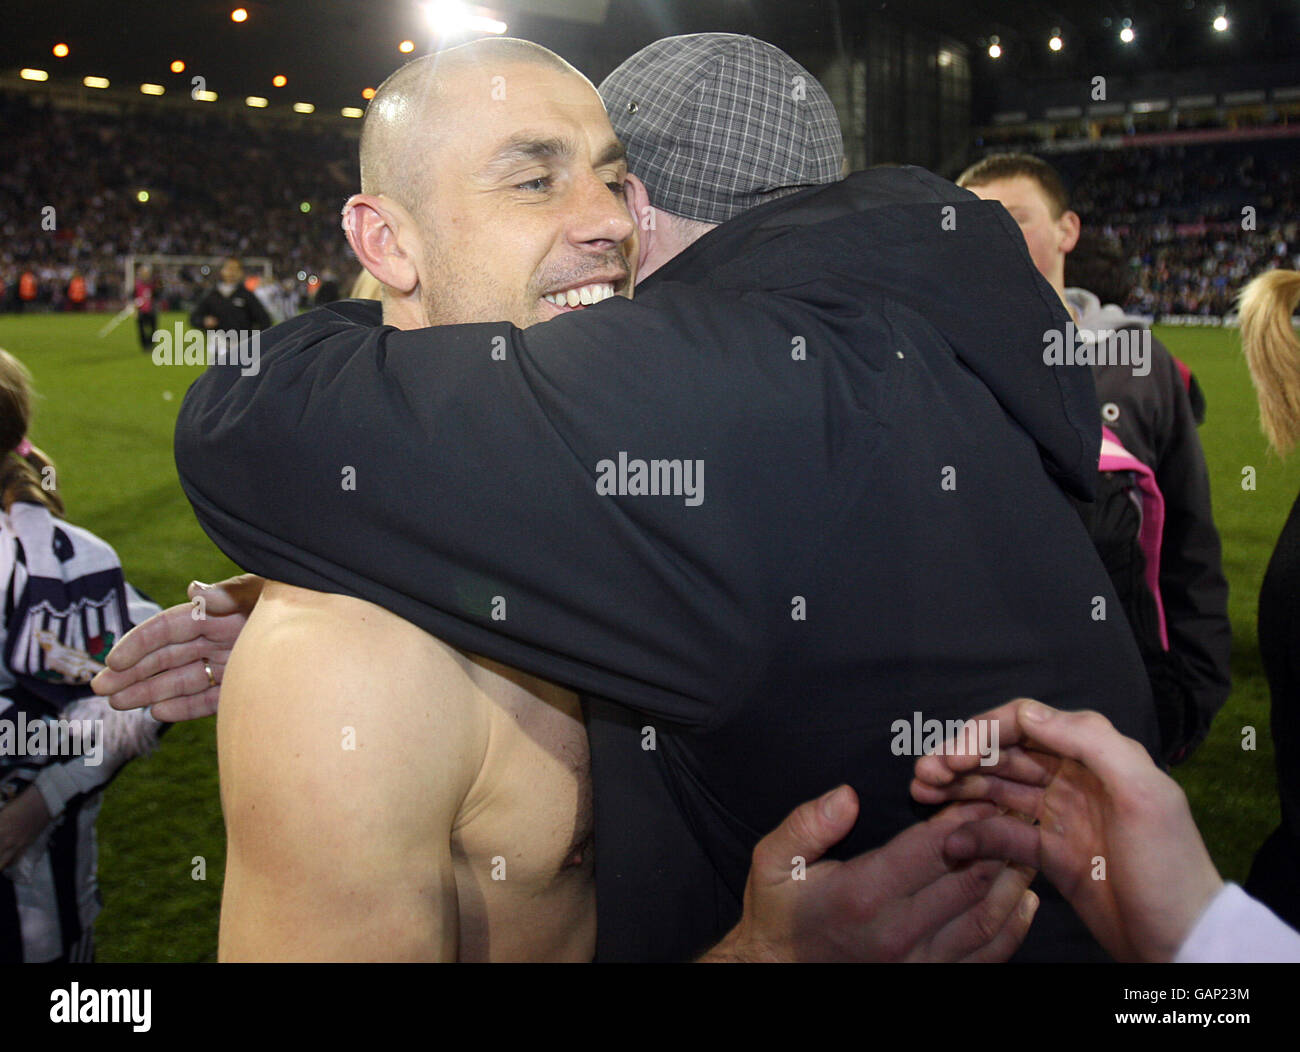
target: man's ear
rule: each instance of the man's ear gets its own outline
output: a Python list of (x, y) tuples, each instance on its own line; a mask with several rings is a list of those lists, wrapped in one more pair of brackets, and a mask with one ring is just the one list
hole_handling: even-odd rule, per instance
[(1077, 245), (1081, 230), (1081, 219), (1074, 211), (1066, 210), (1058, 222), (1062, 237), (1060, 245), (1061, 251), (1066, 254), (1072, 251)]
[(657, 212), (651, 204), (647, 189), (642, 181), (630, 172), (625, 179), (624, 188), (625, 198), (630, 215), (636, 225), (638, 254), (636, 274), (646, 275), (645, 265), (647, 258), (653, 250), (656, 233)]
[(411, 252), (410, 235), (415, 229), (414, 221), (398, 204), (381, 195), (355, 194), (346, 202), (342, 215), (342, 225), (349, 244), (364, 268), (385, 286), (402, 295), (410, 294), (419, 285), (419, 275)]

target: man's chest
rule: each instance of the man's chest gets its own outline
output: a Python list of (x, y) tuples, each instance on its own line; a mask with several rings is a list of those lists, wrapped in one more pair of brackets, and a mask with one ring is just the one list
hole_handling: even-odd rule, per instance
[(458, 813), (451, 844), (460, 901), (462, 958), (523, 959), (590, 958), (594, 944), (593, 822), (592, 793), (587, 738), (576, 697), (549, 685), (513, 673), (509, 679), (494, 676), (480, 682), (489, 712), (489, 732), (481, 768)]

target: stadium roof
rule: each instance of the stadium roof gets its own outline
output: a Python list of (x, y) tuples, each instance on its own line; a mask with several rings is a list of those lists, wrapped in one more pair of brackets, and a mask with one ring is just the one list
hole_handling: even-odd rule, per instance
[[(836, 48), (838, 38), (862, 40), (878, 18), (942, 33), (972, 50), (977, 77), (996, 77), (1005, 69), (1024, 79), (1096, 72), (1121, 61), (1133, 67), (1171, 69), (1223, 62), (1295, 59), (1300, 30), (1300, 4), (1293, 0), (1237, 0), (1227, 3), (1228, 32), (1214, 33), (1209, 22), (1226, 4), (1205, 0), (1048, 0), (664, 0), (483, 0), (508, 26), (509, 34), (532, 38), (570, 57), (599, 78), (620, 58), (658, 37), (681, 32), (724, 30), (753, 33), (795, 52)], [(409, 57), (398, 50), (399, 41), (411, 40), (415, 56), (436, 48), (437, 40), (415, 0), (135, 0), (118, 5), (93, 0), (24, 1), (6, 4), (5, 30), (0, 36), (0, 75), (11, 77), (24, 66), (48, 71), (51, 77), (79, 83), (86, 76), (104, 77), (116, 85), (161, 84), (168, 93), (189, 93), (195, 75), (225, 97), (260, 96), (275, 106), (304, 100), (325, 107), (364, 106), (361, 95)], [(1118, 34), (1124, 18), (1131, 18), (1138, 37), (1131, 45), (1120, 45)], [(1005, 50), (1000, 63), (990, 63), (983, 52), (994, 34)], [(1059, 27), (1066, 46), (1056, 55), (1048, 50), (1046, 38)], [(60, 42), (69, 46), (68, 56), (56, 59), (50, 50)], [(184, 73), (170, 73), (169, 64), (178, 58), (185, 63)], [(247, 19), (232, 22), (231, 11), (246, 8)], [(277, 73), (288, 79), (282, 88), (272, 84)]]

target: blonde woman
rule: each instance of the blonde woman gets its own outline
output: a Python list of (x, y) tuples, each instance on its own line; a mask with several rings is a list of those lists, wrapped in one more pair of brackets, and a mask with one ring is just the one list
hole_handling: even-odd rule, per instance
[[(1292, 926), (1300, 926), (1300, 498), (1291, 511), (1269, 563), (1259, 596), (1258, 631), (1261, 655), (1270, 686), (1272, 705), (1271, 723), (1274, 741), (1282, 822), (1256, 855), (1246, 888)], [(1291, 319), (1300, 297), (1300, 272), (1280, 269), (1262, 274), (1247, 285), (1240, 296), (1240, 320), (1243, 349), (1259, 401), (1262, 429), (1272, 449), (1281, 455), (1290, 452), (1300, 438), (1300, 345)]]

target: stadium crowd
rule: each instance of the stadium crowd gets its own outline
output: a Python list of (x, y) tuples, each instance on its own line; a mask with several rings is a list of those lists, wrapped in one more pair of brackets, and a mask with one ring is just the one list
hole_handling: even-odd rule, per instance
[[(287, 129), (204, 114), (178, 114), (158, 106), (123, 115), (40, 108), (24, 96), (0, 93), (0, 134), (12, 149), (0, 176), (0, 302), (4, 309), (114, 307), (122, 303), (125, 254), (230, 255), (270, 257), (276, 278), (296, 279), (296, 273), (349, 275), (356, 267), (338, 230), (338, 209), (356, 183), (354, 144), (336, 132)], [(211, 278), (196, 267), (168, 276), (160, 293), (166, 309), (190, 305)]]
[[(346, 280), (358, 268), (337, 229), (336, 210), (356, 183), (354, 145), (336, 133), (276, 127), (216, 114), (180, 114), (160, 108), (123, 115), (40, 109), (24, 96), (0, 94), (0, 130), (16, 148), (0, 178), (0, 310), (108, 308), (121, 302), (124, 254), (269, 256), (288, 296), (309, 294), (298, 273)], [(1085, 225), (1119, 248), (1128, 263), (1129, 291), (1121, 306), (1143, 315), (1226, 315), (1244, 281), (1265, 268), (1300, 265), (1296, 173), (1300, 166), (1300, 139), (1095, 150), (1053, 155)], [(159, 294), (163, 309), (188, 309), (212, 275), (195, 267), (167, 271)]]
[(1300, 166), (1300, 139), (1238, 143), (1144, 147), (1052, 156), (1071, 189), (1072, 206), (1085, 224), (1118, 241), (1130, 270), (1131, 290), (1123, 306), (1136, 313), (1159, 317), (1174, 314), (1221, 316), (1230, 312), (1239, 289), (1251, 276), (1274, 266), (1300, 266), (1296, 173)]

